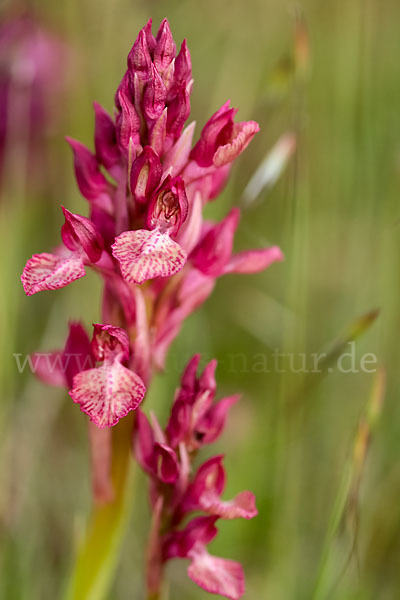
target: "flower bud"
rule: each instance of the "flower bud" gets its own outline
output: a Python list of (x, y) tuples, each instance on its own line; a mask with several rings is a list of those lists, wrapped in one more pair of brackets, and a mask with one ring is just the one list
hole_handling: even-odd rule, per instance
[(176, 48), (167, 19), (164, 19), (161, 24), (156, 39), (156, 45), (154, 51), (154, 64), (160, 73), (163, 73), (169, 66), (175, 57), (176, 52)]
[(151, 65), (151, 58), (147, 41), (147, 37), (145, 29), (142, 29), (139, 34), (131, 50), (128, 55), (127, 63), (130, 70), (138, 74), (141, 79), (147, 79)]
[(169, 92), (168, 99), (172, 100), (179, 91), (183, 88), (187, 88), (189, 83), (192, 79), (191, 56), (185, 39), (182, 44), (180, 51), (175, 59), (174, 70), (174, 76), (173, 83)]
[(116, 121), (116, 130), (117, 140), (120, 147), (125, 153), (129, 153), (130, 142), (136, 147), (140, 146), (140, 119), (133, 104), (130, 100), (128, 95), (121, 89), (118, 94), (118, 98), (121, 109)]
[(150, 78), (144, 91), (143, 100), (143, 107), (146, 120), (153, 121), (159, 118), (165, 107), (166, 97), (166, 88), (164, 83), (160, 74), (154, 65), (151, 65), (150, 74)]
[(167, 132), (174, 140), (178, 139), (182, 132), (185, 123), (190, 113), (190, 103), (189, 94), (186, 88), (184, 86), (178, 93), (168, 106), (167, 119)]

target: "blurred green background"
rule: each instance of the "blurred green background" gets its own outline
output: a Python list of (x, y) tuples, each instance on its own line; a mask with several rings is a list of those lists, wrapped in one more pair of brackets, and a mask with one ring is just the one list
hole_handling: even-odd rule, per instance
[[(99, 319), (99, 284), (92, 275), (63, 290), (25, 298), (19, 279), (25, 260), (34, 252), (48, 251), (58, 243), (62, 204), (79, 213), (86, 209), (75, 184), (70, 151), (64, 140), (66, 133), (92, 146), (94, 99), (111, 111), (114, 92), (125, 69), (126, 56), (138, 32), (151, 15), (155, 26), (167, 15), (177, 44), (186, 36), (191, 51), (194, 77), (191, 118), (197, 120), (197, 135), (207, 118), (228, 98), (240, 109), (238, 118), (259, 120), (261, 131), (235, 166), (223, 196), (209, 208), (209, 216), (221, 218), (231, 205), (240, 204), (244, 188), (263, 157), (284, 132), (295, 132), (298, 147), (278, 183), (244, 211), (236, 248), (280, 244), (286, 259), (261, 275), (225, 277), (206, 305), (190, 318), (172, 348), (166, 374), (156, 379), (147, 404), (164, 422), (179, 378), (179, 368), (194, 351), (218, 360), (219, 394), (241, 391), (243, 400), (233, 409), (225, 436), (209, 452), (225, 452), (228, 477), (227, 498), (246, 488), (256, 493), (259, 516), (251, 521), (221, 522), (212, 553), (243, 562), (247, 580), (246, 598), (282, 600), (321, 598), (391, 600), (400, 597), (400, 424), (398, 358), (400, 259), (400, 130), (399, 3), (395, 0), (305, 0), (300, 4), (278, 0), (218, 1), (96, 0), (38, 1), (29, 4), (45, 27), (62, 37), (68, 53), (58, 75), (65, 81), (45, 143), (40, 173), (32, 174), (27, 167), (31, 159), (22, 140), (7, 158), (1, 184), (0, 220), (1, 324), (0, 484), (1, 566), (0, 598), (6, 600), (59, 598), (90, 504), (86, 421), (64, 392), (45, 387), (26, 370), (19, 375), (14, 355), (62, 347), (70, 317), (89, 324)], [(377, 321), (355, 341), (356, 365), (365, 353), (374, 353), (388, 373), (387, 392), (355, 497), (342, 499), (349, 471), (354, 484), (357, 469), (352, 455), (360, 420), (365, 413), (376, 373), (342, 373), (335, 365), (322, 376), (273, 369), (273, 351), (292, 354), (320, 352), (337, 340), (345, 340), (347, 328), (372, 309), (381, 309)], [(133, 514), (110, 599), (142, 599), (143, 551), (149, 522), (145, 478), (139, 475)], [(169, 567), (170, 599), (199, 600), (208, 596), (186, 577), (184, 560)], [(310, 45), (310, 64), (301, 66), (297, 40)], [(3, 2), (3, 18), (15, 13), (18, 6)], [(267, 356), (270, 373), (259, 364)]]

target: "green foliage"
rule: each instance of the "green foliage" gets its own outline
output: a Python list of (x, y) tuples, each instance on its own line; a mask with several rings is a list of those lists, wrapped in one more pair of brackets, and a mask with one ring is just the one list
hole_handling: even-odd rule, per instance
[[(62, 219), (59, 204), (84, 213), (84, 203), (75, 186), (70, 153), (63, 140), (66, 133), (90, 144), (93, 130), (92, 99), (110, 109), (131, 43), (151, 13), (155, 23), (168, 16), (176, 40), (187, 37), (192, 56), (195, 81), (191, 107), (198, 134), (208, 115), (228, 98), (240, 109), (239, 118), (259, 120), (262, 129), (235, 167), (222, 199), (210, 206), (209, 217), (221, 217), (232, 204), (239, 203), (245, 187), (258, 165), (282, 133), (293, 130), (297, 137), (297, 151), (275, 187), (262, 191), (258, 201), (244, 211), (237, 248), (279, 243), (286, 259), (261, 275), (222, 279), (209, 303), (189, 320), (172, 349), (165, 376), (157, 378), (147, 405), (165, 419), (181, 367), (194, 351), (219, 359), (218, 378), (221, 393), (242, 392), (242, 399), (232, 412), (228, 431), (214, 452), (224, 451), (228, 476), (227, 498), (245, 488), (255, 491), (260, 515), (252, 522), (221, 524), (214, 552), (243, 562), (247, 576), (247, 597), (278, 600), (328, 599), (391, 600), (399, 595), (400, 489), (399, 452), (400, 418), (398, 360), (400, 244), (399, 211), (400, 146), (398, 54), (399, 5), (395, 0), (358, 2), (305, 0), (302, 4), (311, 50), (307, 69), (294, 41), (299, 21), (281, 0), (252, 0), (248, 2), (88, 0), (33, 1), (39, 15), (73, 47), (69, 83), (60, 122), (51, 132), (45, 175), (35, 184), (20, 171), (2, 181), (0, 208), (1, 257), (0, 338), (1, 368), (0, 447), (1, 457), (0, 516), (2, 529), (0, 597), (14, 600), (59, 598), (69, 575), (76, 539), (84, 539), (90, 503), (87, 433), (82, 414), (67, 398), (32, 381), (31, 373), (19, 374), (12, 354), (60, 347), (65, 339), (67, 318), (83, 318), (89, 323), (98, 321), (97, 293), (90, 276), (60, 292), (25, 298), (18, 279), (27, 255), (55, 246)], [(98, 511), (96, 519), (104, 530), (127, 533), (110, 599), (142, 598), (142, 563), (149, 522), (143, 480), (139, 477), (129, 526), (123, 499), (112, 516)], [(348, 559), (355, 513), (347, 509), (354, 471), (352, 448), (363, 414), (373, 430), (371, 444), (357, 487), (357, 543)], [(88, 591), (112, 571), (102, 570), (114, 541), (103, 536), (94, 540), (95, 555), (82, 553), (77, 569)], [(367, 411), (366, 399), (377, 375), (360, 369), (362, 356), (373, 353), (388, 373), (387, 393), (379, 423)], [(184, 564), (169, 568), (170, 597), (194, 600), (207, 597), (186, 578)], [(322, 363), (324, 375), (290, 371), (290, 359), (299, 367), (299, 355), (317, 353), (325, 348), (331, 362)], [(341, 372), (336, 357), (355, 339), (356, 371)], [(70, 593), (74, 600), (101, 598), (93, 592)], [(272, 359), (276, 348), (284, 355), (278, 372)], [(371, 310), (380, 309), (379, 317), (370, 329)]]

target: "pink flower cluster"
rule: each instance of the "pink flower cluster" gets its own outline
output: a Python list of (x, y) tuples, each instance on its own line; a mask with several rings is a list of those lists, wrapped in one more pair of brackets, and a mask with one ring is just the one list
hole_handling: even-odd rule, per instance
[[(129, 333), (131, 344), (129, 366), (147, 383), (153, 368), (162, 368), (168, 348), (180, 329), (185, 318), (209, 296), (218, 277), (228, 273), (250, 273), (260, 271), (282, 257), (279, 248), (273, 247), (234, 254), (232, 250), (235, 231), (239, 220), (239, 210), (234, 208), (220, 224), (203, 220), (203, 206), (218, 194), (226, 180), (233, 160), (242, 152), (258, 129), (256, 122), (234, 123), (235, 110), (226, 103), (206, 123), (196, 144), (192, 149), (194, 123), (183, 129), (190, 110), (189, 100), (192, 84), (190, 55), (185, 40), (177, 56), (168, 22), (164, 19), (155, 38), (151, 32), (151, 20), (141, 31), (128, 56), (128, 67), (116, 93), (114, 118), (95, 103), (95, 154), (78, 141), (68, 140), (73, 150), (76, 178), (80, 191), (89, 203), (89, 218), (63, 209), (65, 222), (61, 230), (63, 244), (52, 253), (35, 254), (27, 263), (21, 277), (26, 294), (61, 288), (84, 276), (86, 267), (92, 267), (104, 279), (103, 322), (116, 324)], [(91, 382), (84, 388), (92, 399), (86, 403), (82, 387), (75, 381), (71, 395), (99, 427), (110, 424), (106, 416), (110, 411), (107, 401), (103, 401), (103, 378), (93, 372)], [(127, 403), (126, 409), (133, 410), (141, 399), (139, 395)]]
[[(222, 431), (228, 410), (238, 397), (230, 397), (213, 404), (215, 392), (214, 361), (207, 366), (199, 379), (196, 375), (199, 357), (192, 359), (185, 372), (165, 432), (153, 418), (152, 426), (139, 408), (154, 369), (163, 369), (168, 349), (187, 317), (209, 297), (218, 278), (228, 273), (256, 273), (283, 258), (278, 246), (233, 253), (233, 243), (240, 216), (236, 207), (218, 224), (204, 219), (203, 208), (219, 194), (226, 181), (233, 162), (247, 146), (259, 128), (256, 122), (234, 122), (236, 111), (226, 103), (207, 121), (196, 144), (192, 144), (195, 123), (183, 128), (190, 112), (192, 81), (190, 53), (184, 40), (178, 54), (166, 19), (153, 37), (150, 20), (139, 34), (128, 56), (127, 69), (116, 93), (113, 117), (95, 103), (95, 153), (76, 140), (68, 139), (73, 151), (77, 184), (89, 207), (89, 217), (75, 214), (62, 207), (65, 221), (61, 229), (62, 244), (51, 253), (35, 254), (26, 264), (21, 278), (26, 294), (58, 289), (84, 276), (89, 267), (103, 279), (102, 323), (93, 325), (92, 341), (79, 323), (72, 323), (64, 350), (38, 361), (38, 374), (48, 383), (67, 387), (74, 402), (89, 416), (95, 491), (102, 500), (112, 497), (109, 471), (111, 447), (109, 429), (131, 411), (136, 410), (134, 443), (137, 459), (150, 477), (154, 520), (149, 553), (149, 589), (159, 588), (159, 576), (166, 561), (176, 556), (190, 558), (189, 576), (205, 589), (235, 599), (243, 593), (243, 576), (240, 564), (210, 556), (205, 548), (217, 532), (215, 523), (218, 518), (254, 517), (256, 513), (253, 494), (245, 491), (230, 502), (221, 500), (225, 479), (221, 455), (210, 459), (191, 474), (192, 461), (201, 445), (212, 443)], [(181, 528), (183, 519), (195, 510), (204, 513)]]
[[(244, 593), (244, 577), (241, 565), (233, 561), (215, 557), (209, 554), (206, 547), (218, 532), (215, 524), (218, 519), (252, 518), (257, 515), (254, 495), (247, 491), (241, 492), (233, 500), (225, 501), (221, 498), (225, 485), (225, 473), (222, 454), (212, 457), (198, 467), (192, 475), (192, 464), (200, 448), (215, 441), (223, 430), (229, 409), (238, 400), (238, 396), (227, 397), (214, 403), (216, 389), (215, 374), (216, 361), (210, 361), (199, 378), (196, 374), (200, 358), (197, 354), (188, 364), (182, 378), (181, 386), (176, 395), (167, 427), (163, 431), (153, 414), (151, 425), (142, 411), (138, 408), (136, 420), (135, 451), (138, 462), (150, 477), (150, 501), (153, 512), (153, 523), (147, 558), (147, 581), (149, 597), (158, 597), (164, 565), (169, 560), (177, 557), (186, 558), (191, 561), (188, 571), (190, 578), (208, 592), (219, 594), (235, 600)], [(181, 527), (183, 520), (194, 512), (204, 514), (194, 518)]]

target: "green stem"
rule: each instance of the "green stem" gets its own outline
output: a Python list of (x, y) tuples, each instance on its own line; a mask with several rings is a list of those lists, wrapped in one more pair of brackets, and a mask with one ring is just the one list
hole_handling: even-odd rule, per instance
[(112, 435), (112, 458), (111, 475), (114, 492), (114, 498), (111, 502), (93, 507), (84, 538), (81, 542), (67, 588), (65, 600), (102, 600), (107, 596), (117, 564), (119, 552), (130, 514), (132, 505), (133, 485), (133, 475), (131, 453), (133, 416), (128, 416), (120, 421), (118, 425), (113, 428)]

